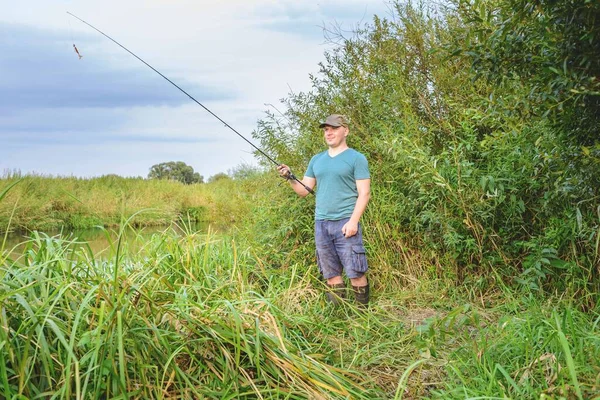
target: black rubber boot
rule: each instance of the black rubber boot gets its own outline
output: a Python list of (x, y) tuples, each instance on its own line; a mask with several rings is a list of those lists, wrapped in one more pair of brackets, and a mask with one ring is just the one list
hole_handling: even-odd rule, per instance
[(333, 304), (337, 305), (342, 303), (346, 297), (346, 287), (344, 283), (340, 283), (338, 284), (327, 284), (329, 289), (326, 293), (327, 300)]
[(369, 289), (369, 284), (368, 282), (366, 286), (352, 286), (354, 292), (355, 298), (360, 308), (366, 309), (368, 308), (370, 288)]

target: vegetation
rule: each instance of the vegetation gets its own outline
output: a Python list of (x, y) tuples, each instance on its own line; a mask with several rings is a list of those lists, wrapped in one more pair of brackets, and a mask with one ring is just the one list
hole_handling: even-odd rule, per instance
[[(196, 184), (188, 185), (172, 180), (147, 180), (140, 178), (124, 178), (114, 175), (88, 179), (72, 177), (58, 177), (7, 175), (0, 179), (0, 190), (11, 187), (0, 204), (0, 233), (9, 230), (26, 230), (83, 229), (99, 226), (110, 227), (119, 226), (123, 217), (131, 216), (141, 210), (146, 212), (136, 214), (131, 223), (134, 226), (152, 226), (167, 225), (181, 219), (196, 221), (223, 221), (223, 224), (229, 224), (242, 217), (238, 207), (243, 207), (244, 201), (240, 196), (244, 189), (243, 186), (232, 188), (217, 187)], [(220, 196), (221, 191), (229, 191), (231, 198)]]
[(301, 263), (275, 269), (245, 243), (234, 238), (170, 230), (144, 241), (141, 248), (123, 240), (122, 235), (109, 245), (109, 253), (100, 258), (75, 239), (33, 234), (20, 255), (10, 257), (3, 250), (0, 271), (0, 344), (0, 395), (4, 398), (217, 398), (335, 398), (378, 399), (427, 397), (444, 399), (486, 396), (522, 398), (593, 398), (600, 386), (597, 379), (600, 338), (597, 334), (598, 315), (578, 311), (567, 301), (554, 297), (542, 300), (508, 291), (485, 297), (485, 303), (465, 303), (465, 295), (440, 281), (423, 281), (401, 291), (390, 285), (379, 285), (371, 310), (365, 313), (350, 303), (338, 308), (328, 305), (321, 293), (325, 289), (314, 264)]
[(211, 183), (221, 180), (226, 179), (230, 179), (230, 177), (228, 174), (224, 173), (220, 172), (222, 173), (218, 173), (210, 177), (209, 176), (208, 182)]
[[(334, 111), (347, 113), (351, 121), (350, 145), (368, 156), (372, 173), (373, 197), (365, 217), (371, 250), (388, 279), (395, 270), (398, 285), (407, 283), (406, 276), (452, 279), (458, 283), (480, 287), (484, 291), (502, 282), (514, 287), (522, 286), (544, 292), (564, 292), (577, 296), (586, 310), (598, 306), (594, 294), (600, 290), (599, 245), (600, 148), (597, 143), (597, 112), (593, 105), (598, 101), (597, 78), (598, 52), (590, 51), (599, 45), (596, 2), (572, 1), (566, 9), (554, 2), (486, 1), (456, 1), (452, 8), (435, 10), (396, 3), (396, 15), (390, 20), (375, 18), (373, 24), (349, 38), (336, 37), (340, 45), (327, 54), (310, 92), (293, 94), (285, 101), (288, 108), (284, 117), (268, 114), (254, 135), (270, 153), (300, 172), (323, 144), (317, 121)], [(291, 200), (293, 193), (280, 203), (293, 207), (270, 224), (292, 227), (271, 241), (286, 243), (289, 250), (310, 242), (310, 233), (300, 215), (310, 214), (310, 205)], [(582, 74), (576, 84), (574, 75), (559, 84), (553, 66), (560, 51), (562, 59), (574, 60), (573, 74)], [(422, 269), (410, 266), (396, 256), (401, 251), (420, 254)], [(572, 18), (586, 20), (573, 28), (565, 13), (574, 8), (580, 11)], [(527, 68), (518, 66), (538, 51), (542, 54)], [(524, 18), (526, 3), (531, 5), (537, 18)], [(550, 90), (557, 90), (555, 98), (544, 95)], [(539, 43), (548, 40), (548, 51)], [(577, 119), (577, 126), (566, 121)]]
[(203, 177), (198, 172), (194, 172), (194, 168), (181, 161), (176, 162), (172, 161), (158, 164), (152, 166), (148, 175), (148, 179), (158, 179), (175, 180), (186, 184), (203, 183)]
[(600, 113), (600, 59), (597, 54), (600, 41), (600, 3), (582, 0), (554, 1), (536, 1), (514, 0), (491, 3), (464, 1), (457, 1), (460, 15), (466, 29), (456, 39), (454, 44), (457, 54), (462, 54), (469, 59), (476, 74), (493, 82), (495, 94), (504, 97), (497, 110), (505, 113), (509, 102), (514, 104), (507, 109), (524, 114), (543, 115), (574, 141), (583, 145), (594, 145), (597, 140), (597, 129)]
[(234, 242), (216, 242), (212, 237), (190, 234), (183, 238), (166, 234), (146, 243), (143, 255), (121, 258), (119, 250), (125, 243), (117, 242), (113, 261), (107, 265), (96, 259), (80, 243), (34, 234), (23, 257), (11, 261), (12, 269), (1, 269), (3, 324), (0, 336), (3, 347), (0, 357), (0, 391), (5, 399), (15, 396), (36, 397), (49, 393), (62, 398), (132, 397), (136, 398), (191, 397), (231, 398), (275, 394), (320, 396), (324, 393), (360, 394), (361, 387), (352, 381), (350, 372), (332, 368), (316, 357), (298, 351), (302, 341), (301, 332), (275, 317), (287, 303), (274, 304), (275, 297), (264, 297), (260, 292), (283, 291), (282, 280), (291, 286), (306, 286), (302, 279), (272, 279), (258, 268), (249, 268), (246, 254), (237, 254)]
[[(329, 33), (336, 46), (327, 54), (310, 92), (290, 94), (284, 116), (267, 113), (254, 135), (263, 149), (301, 174), (311, 156), (324, 147), (318, 121), (331, 112), (345, 112), (351, 119), (351, 146), (366, 154), (372, 171), (372, 199), (363, 221), (374, 295), (370, 310), (360, 313), (351, 301), (337, 308), (326, 305), (313, 255), (312, 225), (314, 197), (299, 199), (274, 174), (244, 168), (206, 185), (184, 185), (178, 182), (105, 177), (95, 190), (91, 180), (6, 177), (0, 187), (0, 226), (20, 226), (39, 207), (69, 196), (68, 215), (96, 215), (110, 199), (118, 199), (113, 221), (120, 221), (118, 239), (109, 243), (108, 256), (100, 256), (74, 238), (33, 233), (20, 253), (0, 246), (0, 398), (369, 398), (511, 398), (600, 399), (600, 262), (600, 148), (597, 143), (598, 67), (598, 4), (588, 1), (456, 0), (446, 8), (396, 3), (392, 18), (375, 20), (351, 36)], [(178, 204), (168, 218), (179, 221), (181, 234), (169, 229), (136, 247), (124, 240), (123, 229), (142, 220), (167, 204)], [(235, 224), (227, 237), (196, 233), (185, 222), (188, 208), (201, 206), (213, 223)]]

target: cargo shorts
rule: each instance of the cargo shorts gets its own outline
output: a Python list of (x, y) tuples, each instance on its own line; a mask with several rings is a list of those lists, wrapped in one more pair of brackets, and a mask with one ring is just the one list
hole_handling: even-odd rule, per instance
[(363, 241), (361, 225), (358, 225), (358, 231), (354, 236), (347, 238), (342, 234), (342, 227), (348, 222), (350, 218), (335, 221), (325, 220), (315, 220), (315, 237), (317, 261), (320, 271), (325, 279), (328, 279), (342, 275), (342, 269), (348, 278), (352, 279), (361, 277), (367, 272), (368, 266)]

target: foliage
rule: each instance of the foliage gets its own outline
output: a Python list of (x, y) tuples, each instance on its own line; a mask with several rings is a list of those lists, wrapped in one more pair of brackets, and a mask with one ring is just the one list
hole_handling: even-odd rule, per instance
[(194, 168), (181, 161), (174, 162), (173, 160), (169, 162), (165, 162), (158, 164), (152, 166), (148, 175), (148, 179), (157, 179), (176, 180), (185, 184), (203, 183), (203, 178), (198, 172), (194, 172)]
[(234, 179), (240, 180), (245, 179), (256, 177), (262, 173), (263, 169), (257, 166), (245, 163), (242, 163), (237, 166), (227, 171), (227, 175)]
[[(556, 302), (550, 307), (552, 300), (544, 305), (530, 297), (525, 297), (488, 311), (479, 310), (468, 304), (455, 308), (440, 318), (433, 319), (421, 329), (421, 347), (425, 353), (451, 360), (448, 366), (448, 375), (443, 389), (433, 389), (431, 398), (458, 399), (481, 397), (508, 398), (538, 398), (543, 399), (566, 398), (596, 398), (599, 389), (596, 383), (582, 383), (582, 376), (590, 373), (597, 368), (596, 355), (600, 349), (600, 337), (595, 334), (589, 334), (584, 327), (589, 325), (594, 317), (574, 310), (568, 305)], [(446, 353), (448, 344), (458, 342), (458, 346)], [(578, 340), (566, 340), (565, 331), (571, 338), (578, 337)]]
[[(422, 5), (396, 3), (394, 16), (388, 19), (377, 18), (348, 38), (340, 35), (334, 48), (326, 54), (318, 75), (312, 76), (312, 90), (307, 93), (293, 93), (283, 102), (288, 108), (283, 116), (267, 113), (254, 134), (266, 151), (300, 173), (312, 155), (324, 148), (318, 122), (333, 111), (348, 114), (351, 124), (350, 145), (367, 155), (372, 173), (372, 199), (363, 220), (370, 253), (376, 255), (377, 272), (373, 278), (403, 284), (428, 277), (450, 278), (460, 283), (472, 275), (481, 276), (484, 282), (493, 282), (492, 271), (499, 271), (504, 280), (513, 285), (523, 285), (540, 290), (571, 290), (586, 299), (585, 308), (595, 305), (586, 294), (600, 289), (600, 274), (597, 268), (600, 222), (596, 211), (600, 185), (600, 165), (597, 149), (571, 139), (579, 133), (536, 112), (515, 112), (531, 90), (518, 79), (503, 79), (504, 70), (487, 68), (488, 80), (476, 79), (480, 70), (473, 68), (475, 38), (481, 29), (486, 32), (488, 22), (514, 17), (512, 21), (522, 21), (510, 12), (513, 0), (492, 2), (474, 2), (488, 19), (465, 18), (464, 3), (454, 8), (428, 8)], [(311, 243), (311, 225), (304, 215), (312, 213), (310, 202), (296, 200), (289, 189), (269, 212), (263, 209), (264, 219), (274, 219), (270, 226), (286, 227), (270, 231), (270, 242), (283, 243), (289, 252)], [(562, 89), (588, 83), (577, 104), (595, 99), (594, 73), (600, 52), (584, 51), (590, 65), (581, 79), (572, 76)], [(544, 1), (543, 9), (557, 22), (565, 9)], [(557, 86), (531, 66), (531, 79), (521, 79), (533, 85), (538, 80)], [(531, 43), (526, 29), (516, 33), (524, 43)], [(592, 32), (594, 44), (597, 24), (579, 26)], [(506, 46), (507, 63), (517, 53)], [(588, 5), (582, 12), (594, 12), (596, 5)], [(548, 87), (538, 83), (539, 94)], [(513, 95), (503, 100), (501, 93)], [(505, 43), (498, 37), (496, 46)], [(554, 99), (559, 103), (569, 96)], [(569, 47), (560, 51), (576, 51)], [(411, 262), (416, 256), (420, 263)]]
[(455, 0), (458, 15), (464, 26), (464, 30), (456, 36), (454, 47), (457, 53), (461, 53), (470, 60), (476, 76), (482, 76), (493, 82), (496, 87), (492, 95), (498, 112), (510, 111), (526, 114), (537, 114), (551, 117), (556, 125), (565, 128), (568, 135), (581, 145), (594, 145), (597, 141), (597, 127), (600, 120), (600, 24), (600, 5), (597, 1), (581, 0), (556, 1), (552, 0)]
[(503, 302), (489, 294), (486, 309), (469, 302), (438, 281), (424, 281), (412, 290), (398, 290), (390, 285), (380, 286), (368, 312), (359, 312), (351, 301), (337, 308), (326, 305), (316, 267), (298, 263), (275, 269), (247, 245), (248, 235), (229, 237), (196, 232), (183, 225), (139, 241), (122, 235), (128, 225), (122, 225), (117, 238), (100, 254), (76, 238), (33, 233), (19, 252), (0, 252), (0, 398), (31, 398), (48, 393), (64, 398), (262, 398), (266, 399), (347, 398), (361, 399), (499, 397), (538, 398), (542, 395), (591, 398), (598, 392), (597, 361), (600, 356), (600, 339), (596, 331), (600, 315), (598, 308), (585, 314), (574, 309), (567, 299), (552, 298), (542, 302), (524, 292), (522, 298), (510, 299), (517, 293), (505, 292)]
[(146, 180), (142, 178), (126, 178), (110, 175), (89, 179), (70, 177), (50, 177), (31, 175), (26, 175), (21, 178), (9, 177), (0, 180), (0, 193), (5, 193), (0, 202), (0, 232), (4, 232), (9, 228), (17, 230), (46, 230), (64, 228), (75, 228), (80, 229), (98, 226), (118, 226), (123, 215), (128, 216), (142, 209), (149, 209), (145, 213), (137, 215), (133, 222), (135, 226), (166, 225), (183, 217), (200, 221), (210, 219), (213, 211), (218, 207), (202, 185), (185, 185), (177, 181), (161, 180)]
[[(259, 294), (261, 284), (267, 284), (266, 291), (277, 291), (260, 272), (252, 269), (244, 253), (237, 260), (235, 242), (217, 242), (211, 237), (191, 233), (187, 236), (162, 235), (149, 242), (137, 260), (120, 259), (118, 251), (110, 264), (100, 262), (77, 242), (34, 234), (20, 260), (2, 265), (0, 279), (3, 309), (1, 316), (0, 393), (5, 399), (18, 395), (32, 397), (45, 392), (52, 392), (63, 397), (92, 398), (120, 396), (130, 398), (185, 397), (234, 398), (277, 397), (286, 393), (294, 398), (321, 397), (328, 393), (335, 397), (368, 398), (368, 393), (351, 372), (333, 368), (317, 356), (304, 355), (297, 347), (303, 341), (299, 333), (286, 328), (281, 318), (284, 314), (271, 298)], [(239, 262), (242, 268), (232, 269)]]
[[(324, 147), (318, 123), (327, 113), (343, 112), (351, 118), (350, 145), (368, 156), (372, 174), (372, 200), (363, 219), (373, 293), (370, 310), (359, 314), (351, 301), (336, 309), (325, 305), (312, 240), (314, 196), (298, 199), (272, 169), (213, 181), (207, 185), (184, 185), (179, 182), (106, 177), (91, 179), (7, 176), (0, 183), (0, 226), (32, 226), (36, 218), (70, 218), (83, 224), (125, 219), (136, 225), (147, 213), (136, 213), (149, 205), (161, 211), (148, 221), (207, 214), (211, 221), (234, 226), (231, 239), (196, 233), (182, 224), (183, 235), (169, 230), (133, 247), (121, 233), (102, 256), (77, 239), (33, 233), (21, 252), (0, 248), (0, 397), (129, 398), (596, 398), (598, 394), (600, 255), (599, 156), (593, 129), (598, 56), (588, 45), (597, 47), (596, 3), (570, 1), (457, 1), (454, 8), (395, 3), (390, 18), (376, 18), (349, 37), (338, 31), (309, 93), (290, 93), (284, 114), (267, 113), (254, 134), (262, 148), (300, 175), (312, 155)], [(571, 60), (559, 69), (556, 58)], [(570, 11), (574, 26), (563, 23)]]
[(212, 183), (220, 180), (227, 179), (231, 179), (229, 175), (225, 173), (221, 172), (219, 173), (218, 173), (209, 177), (208, 182), (208, 183)]

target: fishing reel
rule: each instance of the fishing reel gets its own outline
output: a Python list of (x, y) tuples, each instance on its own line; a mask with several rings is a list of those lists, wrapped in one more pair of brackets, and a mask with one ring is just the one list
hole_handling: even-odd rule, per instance
[(283, 175), (280, 175), (282, 179), (290, 181), (293, 180), (297, 180), (297, 179), (293, 173), (288, 168), (287, 174)]
[(311, 188), (306, 185), (300, 180), (288, 169), (288, 173), (284, 175), (280, 175), (281, 177), (287, 181), (294, 181), (302, 185), (307, 192), (315, 196), (315, 192)]
[(279, 174), (279, 176), (285, 180), (289, 180), (287, 181), (293, 180), (297, 180), (296, 178), (289, 167), (285, 166), (285, 174), (282, 174), (281, 168), (285, 165), (280, 164), (279, 163), (277, 167)]

